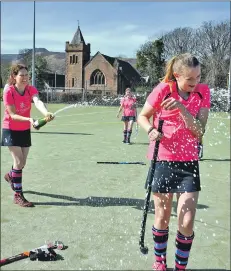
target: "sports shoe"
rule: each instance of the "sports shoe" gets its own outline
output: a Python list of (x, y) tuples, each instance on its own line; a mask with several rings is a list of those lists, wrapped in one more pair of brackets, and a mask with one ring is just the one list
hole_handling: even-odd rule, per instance
[(14, 203), (20, 205), (22, 207), (34, 207), (34, 204), (26, 200), (23, 194), (24, 193), (15, 193), (14, 196)]
[(10, 185), (13, 191), (14, 191), (14, 188), (11, 176), (10, 177), (9, 173), (6, 173), (4, 177), (4, 178)]
[(131, 138), (127, 138), (126, 143), (127, 144), (131, 144), (130, 139)]
[(155, 262), (152, 267), (153, 270), (156, 271), (167, 271), (167, 265), (163, 263), (157, 262)]

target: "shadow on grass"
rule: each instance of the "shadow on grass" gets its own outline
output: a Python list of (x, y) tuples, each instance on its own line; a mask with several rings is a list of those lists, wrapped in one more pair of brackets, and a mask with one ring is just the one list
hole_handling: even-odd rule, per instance
[(138, 142), (132, 142), (132, 144), (137, 145), (144, 145), (148, 146), (149, 144), (150, 143)]
[[(144, 206), (144, 200), (140, 199), (123, 198), (109, 197), (98, 197), (92, 196), (94, 197), (80, 198), (76, 198), (68, 196), (47, 193), (32, 191), (24, 191), (24, 194), (33, 194), (42, 196), (46, 196), (52, 198), (63, 200), (67, 200), (70, 202), (33, 202), (35, 206), (36, 205), (44, 205), (65, 206), (85, 206), (98, 207), (119, 206), (131, 206), (136, 209), (138, 210), (142, 210)], [(149, 206), (149, 213), (153, 213), (154, 209), (154, 204), (152, 199)], [(206, 205), (200, 204), (197, 204), (197, 209), (205, 209), (210, 208)], [(177, 211), (177, 202), (173, 201), (172, 207), (174, 212), (176, 213)]]
[(200, 161), (211, 161), (222, 162), (229, 161), (230, 163), (231, 159), (202, 159), (204, 158), (200, 159)]
[[(54, 202), (32, 202), (36, 206), (84, 206), (97, 207), (120, 206), (130, 206), (135, 209), (139, 210), (143, 210), (144, 204), (144, 200), (140, 199), (123, 198), (109, 197), (98, 197), (92, 196), (94, 197), (80, 198), (76, 198), (68, 196), (47, 193), (32, 191), (24, 191), (24, 194), (33, 194), (37, 195), (44, 196), (61, 200), (68, 200), (69, 202), (58, 201)], [(177, 214), (177, 202), (173, 200), (172, 207), (173, 214), (172, 212), (171, 217), (177, 217), (176, 212)], [(211, 224), (206, 222), (207, 225), (215, 228), (222, 229), (229, 232), (230, 230), (223, 227), (219, 225)], [(151, 200), (148, 213), (150, 214), (154, 214), (154, 207), (153, 200)], [(197, 203), (197, 209), (204, 209), (204, 210), (209, 208), (209, 206), (202, 204)], [(202, 224), (206, 224), (201, 220), (195, 219), (194, 221)], [(207, 269), (210, 270), (212, 269)]]
[(72, 135), (93, 135), (95, 134), (83, 133), (79, 133), (65, 132), (31, 132), (33, 135), (33, 133), (44, 134), (57, 134)]

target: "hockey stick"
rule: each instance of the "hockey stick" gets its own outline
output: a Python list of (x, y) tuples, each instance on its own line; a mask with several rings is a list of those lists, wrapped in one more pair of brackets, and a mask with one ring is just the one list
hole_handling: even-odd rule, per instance
[(144, 162), (96, 162), (99, 164), (133, 164), (146, 165)]
[(135, 139), (138, 135), (139, 129), (137, 121), (138, 116), (137, 112), (137, 108), (136, 110), (136, 119), (135, 132)]
[(22, 259), (28, 258), (30, 256), (30, 252), (33, 251), (40, 249), (45, 249), (49, 248), (56, 249), (54, 248), (60, 249), (60, 250), (64, 248), (64, 247), (63, 243), (59, 241), (55, 241), (54, 243), (49, 243), (45, 245), (39, 247), (31, 250), (29, 251), (25, 251), (16, 255), (6, 258), (0, 260), (0, 266), (6, 265)]
[[(144, 246), (144, 242), (146, 223), (148, 210), (150, 201), (151, 187), (152, 182), (155, 170), (155, 165), (157, 160), (159, 148), (160, 140), (157, 140), (155, 144), (155, 150), (154, 148), (153, 158), (151, 161), (151, 162), (148, 174), (147, 179), (148, 186), (147, 187), (146, 194), (144, 202), (143, 216), (141, 224), (140, 237), (139, 242), (140, 250), (143, 254), (147, 254), (148, 252), (148, 247), (146, 247)], [(158, 129), (157, 129), (160, 133), (162, 132), (163, 120), (159, 120)]]
[(6, 258), (0, 260), (0, 266), (6, 265), (13, 262), (26, 258), (28, 258), (30, 253), (30, 251), (25, 251), (21, 253), (10, 257)]

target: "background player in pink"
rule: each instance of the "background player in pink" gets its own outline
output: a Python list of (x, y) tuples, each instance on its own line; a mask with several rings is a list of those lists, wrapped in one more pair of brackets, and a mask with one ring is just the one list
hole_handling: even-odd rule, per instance
[(38, 91), (35, 87), (28, 85), (29, 81), (28, 70), (26, 66), (19, 64), (12, 66), (10, 76), (8, 82), (9, 86), (4, 92), (3, 98), (5, 109), (2, 126), (2, 146), (8, 146), (10, 152), (13, 158), (13, 166), (9, 173), (5, 174), (5, 179), (11, 186), (14, 192), (14, 202), (23, 207), (33, 207), (34, 205), (25, 199), (22, 190), (22, 170), (25, 166), (31, 143), (31, 126), (34, 122), (30, 115), (32, 99), (36, 107), (42, 114), (48, 118), (48, 122), (54, 118), (52, 113), (48, 112), (43, 102), (39, 98)]
[[(199, 84), (201, 73), (200, 63), (197, 58), (188, 53), (177, 56), (171, 59), (167, 65), (166, 74), (162, 82), (154, 88), (152, 92), (148, 97), (144, 106), (138, 118), (139, 125), (148, 133), (150, 142), (148, 154), (149, 159), (152, 159), (155, 141), (160, 140), (159, 152), (152, 183), (152, 190), (154, 199), (155, 211), (155, 217), (152, 229), (154, 244), (154, 259), (153, 270), (167, 271), (166, 256), (170, 217), (171, 213), (173, 194), (176, 193), (178, 201), (177, 211), (178, 221), (178, 230), (176, 236), (175, 270), (185, 270), (187, 265), (190, 251), (194, 236), (193, 226), (200, 187), (200, 180), (198, 158), (198, 139), (203, 136), (208, 117), (210, 105), (210, 91), (207, 85), (203, 84)], [(162, 134), (157, 131), (159, 118), (164, 120)], [(150, 119), (153, 115), (153, 124), (150, 123)]]
[(124, 136), (123, 143), (125, 143), (130, 144), (130, 140), (132, 132), (133, 125), (136, 120), (136, 98), (133, 96), (130, 88), (128, 88), (125, 90), (125, 94), (124, 98), (122, 98), (120, 105), (119, 112), (118, 110), (117, 118), (119, 118), (119, 115), (122, 110), (123, 110), (122, 120), (124, 123), (124, 128), (123, 132)]

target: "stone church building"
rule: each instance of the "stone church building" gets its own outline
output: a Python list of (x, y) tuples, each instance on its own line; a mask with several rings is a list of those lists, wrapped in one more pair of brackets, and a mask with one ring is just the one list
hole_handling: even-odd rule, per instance
[(98, 51), (95, 55), (91, 57), (91, 45), (85, 43), (80, 27), (79, 26), (71, 42), (67, 41), (65, 49), (66, 56), (65, 88), (84, 89), (86, 91), (94, 94), (111, 95), (123, 94), (127, 86), (132, 88), (141, 81), (141, 76), (135, 68), (129, 63), (123, 60), (105, 55)]

